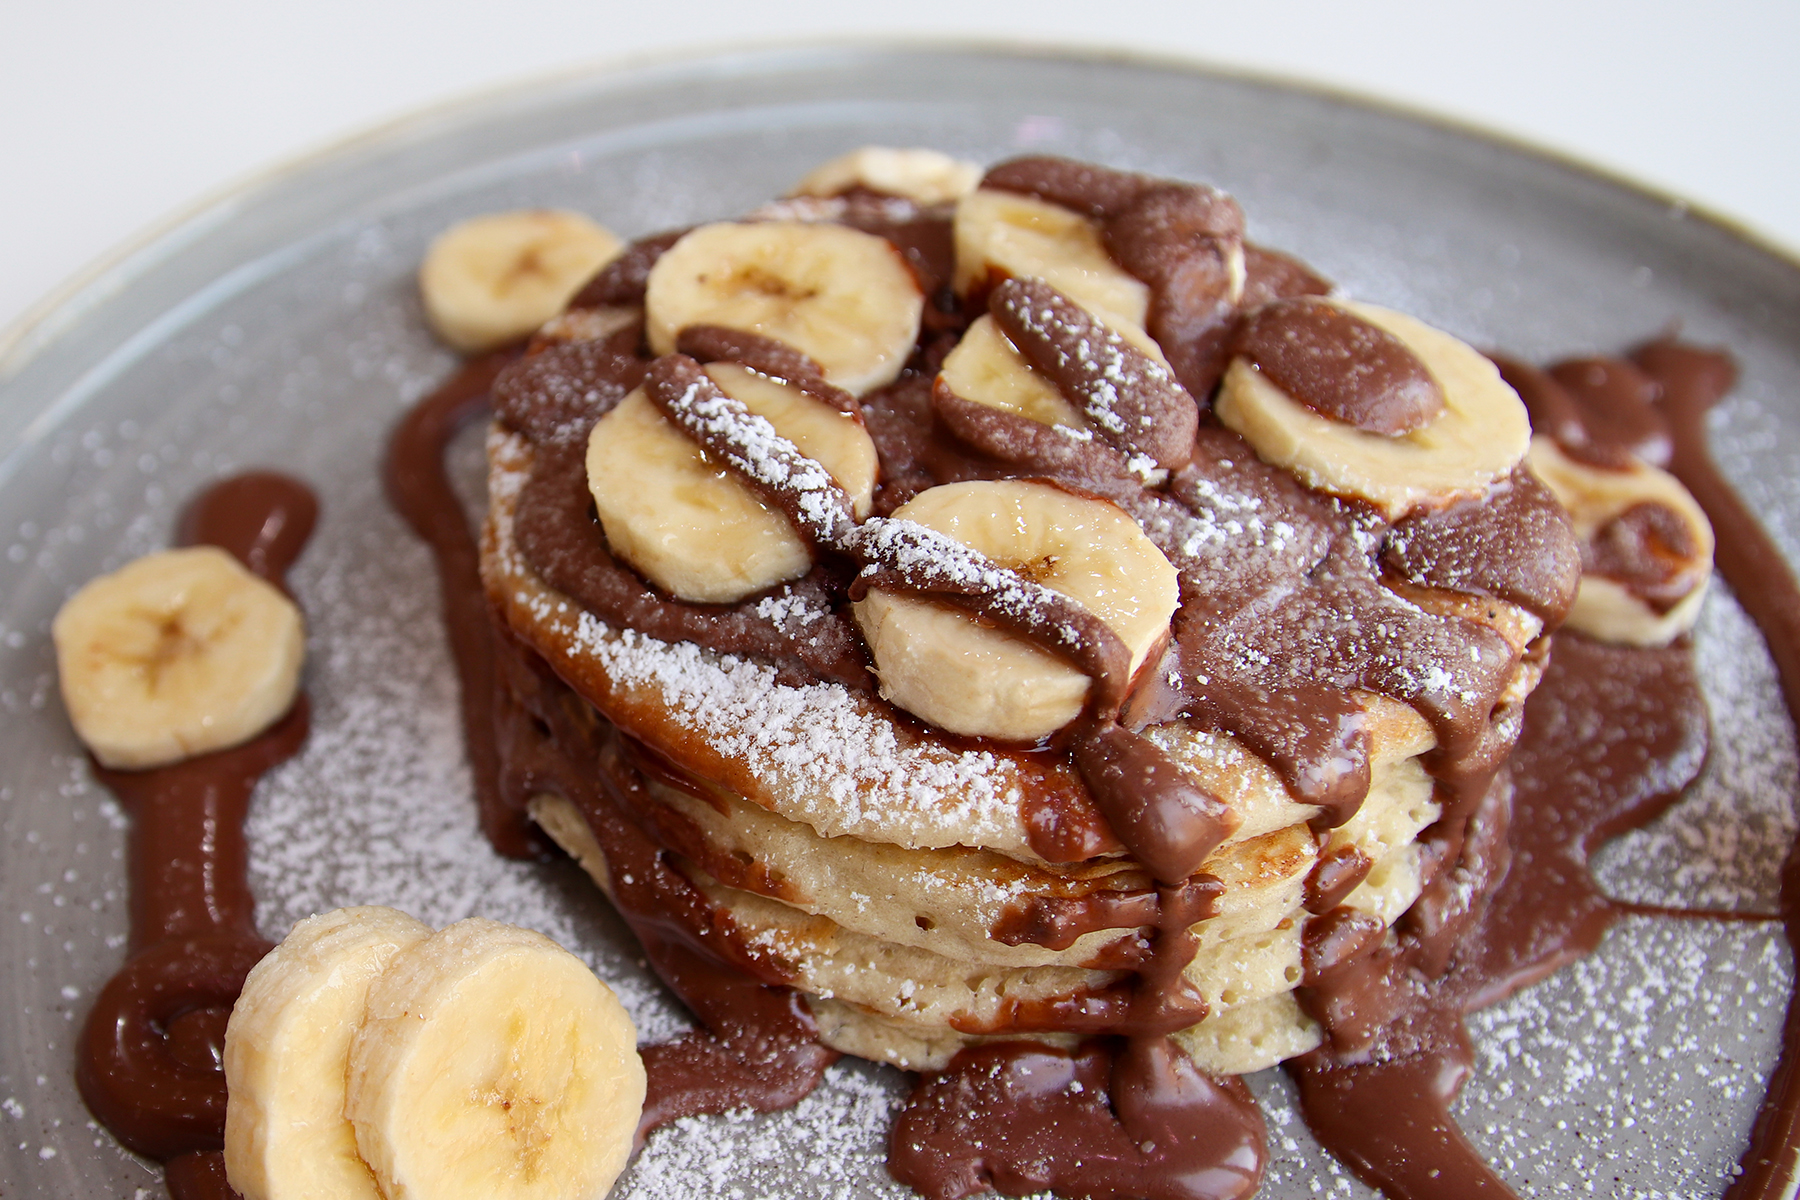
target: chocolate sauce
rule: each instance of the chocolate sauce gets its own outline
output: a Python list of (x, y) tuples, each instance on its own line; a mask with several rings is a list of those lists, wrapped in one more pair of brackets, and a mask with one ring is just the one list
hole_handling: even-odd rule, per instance
[(932, 1200), (953, 1200), (994, 1189), (1015, 1195), (1049, 1189), (1068, 1196), (1141, 1197), (1147, 1200), (1234, 1200), (1254, 1193), (1266, 1160), (1266, 1134), (1253, 1098), (1239, 1078), (1207, 1076), (1166, 1039), (1090, 1039), (1073, 1052), (1013, 1043), (964, 1049), (942, 1073), (921, 1077), (890, 1137), (889, 1166), (896, 1178)]
[[(584, 451), (579, 443), (540, 446), (530, 479), (520, 494), (514, 525), (515, 538), (544, 581), (614, 625), (641, 630), (663, 641), (693, 641), (721, 652), (752, 656), (773, 663), (789, 681), (820, 678), (866, 688), (874, 686), (861, 641), (847, 615), (833, 608), (833, 595), (847, 586), (847, 572), (824, 562), (808, 575), (736, 605), (693, 605), (661, 594), (628, 567), (613, 559), (592, 509), (586, 482)], [(761, 600), (777, 600), (777, 610), (797, 609), (810, 615), (803, 638), (771, 615)]]
[(485, 594), (480, 583), (479, 552), (461, 503), (446, 474), (442, 457), (459, 429), (489, 412), (489, 394), (500, 374), (516, 356), (510, 351), (500, 351), (472, 360), (440, 388), (410, 409), (391, 436), (383, 477), (389, 501), (430, 549), (438, 572), (446, 631), (458, 675), (465, 750), (474, 780), (483, 832), (500, 853), (517, 858), (539, 857), (547, 848), (524, 813), (508, 805), (498, 793), (499, 765), (494, 746), (495, 669)]
[[(226, 1091), (222, 1064), (224, 1028), (247, 972), (272, 948), (256, 931), (243, 823), (258, 778), (297, 752), (308, 731), (308, 705), (303, 694), (284, 718), (245, 744), (157, 768), (130, 772), (94, 766), (95, 777), (115, 794), (133, 819), (130, 842), (131, 930), (127, 962), (102, 990), (84, 1025), (77, 1052), (76, 1083), (90, 1110), (130, 1149), (167, 1164), (167, 1183), (176, 1200), (227, 1196), (222, 1159)], [(179, 523), (178, 542), (220, 546), (258, 576), (285, 589), (285, 572), (298, 557), (316, 521), (317, 501), (306, 486), (278, 474), (252, 473), (219, 482), (193, 502)]]
[(804, 454), (766, 421), (720, 387), (695, 360), (681, 353), (657, 358), (646, 371), (643, 391), (660, 412), (710, 456), (729, 467), (764, 502), (787, 517), (791, 526), (818, 550), (845, 547), (856, 525), (851, 498), (822, 464)]
[(544, 444), (583, 444), (594, 422), (627, 395), (642, 379), (645, 365), (635, 352), (635, 345), (621, 348), (611, 339), (554, 345), (515, 362), (509, 353), (476, 361), (479, 368), (468, 387), (456, 393), (456, 398), (437, 398), (444, 411), (419, 416), (420, 426), (406, 436), (421, 439), (421, 454), (434, 438), (451, 436), (469, 418), (464, 410), (485, 414), (490, 381), (495, 418)]
[(1436, 419), (1445, 406), (1443, 391), (1420, 359), (1396, 336), (1338, 306), (1310, 298), (1278, 300), (1251, 314), (1238, 331), (1234, 348), (1288, 396), (1325, 417), (1371, 433), (1394, 437), (1415, 431)]
[(693, 325), (680, 329), (676, 341), (676, 352), (704, 363), (719, 361), (739, 364), (792, 385), (809, 395), (844, 413), (860, 415), (860, 405), (854, 395), (829, 383), (821, 365), (809, 356), (783, 342), (754, 333), (715, 325)]
[[(983, 178), (983, 187), (1024, 193), (1095, 217), (1109, 251), (1119, 265), (1151, 287), (1146, 329), (1164, 350), (1176, 379), (1197, 399), (1208, 397), (1228, 361), (1234, 329), (1243, 310), (1283, 295), (1308, 294), (1329, 290), (1322, 280), (1293, 261), (1275, 255), (1253, 252), (1243, 244), (1244, 216), (1233, 198), (1209, 186), (1156, 179), (1054, 157), (1030, 157), (999, 164)], [(1243, 294), (1234, 297), (1234, 262), (1243, 268)]]
[(570, 302), (570, 307), (603, 307), (642, 304), (650, 272), (662, 255), (687, 233), (688, 229), (677, 229), (639, 239), (602, 267)]
[(1503, 599), (1541, 615), (1550, 625), (1560, 624), (1574, 603), (1585, 546), (1577, 538), (1567, 514), (1536, 476), (1522, 468), (1493, 488), (1483, 502), (1463, 501), (1406, 518), (1393, 527), (1383, 551), (1383, 564), (1414, 584)]
[(790, 1106), (812, 1091), (838, 1054), (818, 1044), (816, 1024), (798, 995), (785, 986), (787, 967), (766, 951), (741, 939), (728, 912), (713, 903), (651, 837), (654, 825), (639, 825), (655, 806), (617, 731), (589, 716), (592, 711), (512, 638), (501, 637), (501, 689), (494, 733), (501, 769), (500, 792), (518, 812), (536, 797), (551, 793), (576, 806), (606, 856), (609, 896), (634, 932), (654, 970), (701, 1021), (705, 1030), (643, 1050), (648, 1090), (638, 1138), (662, 1124), (686, 1116), (749, 1107), (763, 1112)]
[(1602, 468), (1624, 469), (1638, 458), (1659, 466), (1667, 465), (1672, 450), (1666, 417), (1654, 406), (1655, 385), (1629, 362), (1591, 359), (1562, 363), (1548, 371), (1504, 356), (1492, 356), (1504, 379), (1520, 395), (1530, 414), (1534, 433), (1549, 436), (1573, 459)]
[(1178, 884), (1194, 875), (1206, 858), (1236, 830), (1242, 818), (1219, 798), (1201, 787), (1153, 742), (1114, 723), (1105, 723), (1078, 736), (1073, 751), (1076, 766), (1115, 833), (1138, 861), (1164, 884)]
[(1640, 501), (1604, 524), (1584, 547), (1584, 571), (1617, 582), (1659, 613), (1666, 613), (1691, 593), (1698, 582), (1690, 565), (1700, 546), (1686, 518), (1663, 504)]
[(1191, 460), (1198, 423), (1198, 405), (1162, 365), (1041, 279), (1009, 279), (995, 288), (989, 298), (989, 311), (1018, 351), (1085, 415), (1102, 436), (1125, 454), (1146, 456), (1165, 469), (1182, 468)]

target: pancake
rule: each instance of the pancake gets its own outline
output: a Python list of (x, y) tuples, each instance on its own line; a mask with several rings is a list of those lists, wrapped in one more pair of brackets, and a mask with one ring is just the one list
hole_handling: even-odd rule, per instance
[[(1504, 762), (1579, 574), (1579, 551), (1557, 502), (1524, 471), (1524, 409), (1484, 359), (1408, 318), (1331, 299), (1305, 269), (1246, 245), (1230, 223), (1178, 244), (1106, 207), (1117, 197), (1185, 187), (1083, 167), (1106, 186), (1082, 200), (1054, 169), (1012, 166), (956, 207), (854, 193), (644, 242), (592, 283), (497, 381), (481, 567), (505, 657), (502, 703), (533, 715), (540, 737), (592, 780), (539, 786), (530, 815), (615, 896), (604, 822), (625, 820), (682, 879), (682, 900), (654, 918), (730, 968), (803, 995), (827, 1046), (911, 1069), (941, 1070), (963, 1049), (1017, 1038), (1066, 1048), (1093, 1034), (1167, 1037), (1206, 1072), (1244, 1074), (1312, 1049), (1331, 1035), (1308, 989), (1348, 955), (1466, 925), (1503, 869), (1471, 849), (1503, 837), (1510, 796)], [(870, 293), (917, 287), (911, 341), (849, 366), (815, 327), (741, 318), (706, 265), (736, 246), (779, 275), (822, 228), (861, 255), (901, 254), (914, 282), (871, 276)], [(1241, 328), (1294, 337), (1347, 326), (1404, 380), (1402, 401), (1318, 389)], [(930, 522), (974, 502), (1023, 505), (1016, 527), (1056, 512), (1022, 557)], [(1174, 340), (1180, 306), (1198, 303), (1167, 271), (1220, 265), (1207, 336)], [(1048, 250), (1018, 230), (1062, 229)], [(1020, 702), (985, 700), (1023, 678)], [(1306, 441), (1324, 420), (1330, 454)]]

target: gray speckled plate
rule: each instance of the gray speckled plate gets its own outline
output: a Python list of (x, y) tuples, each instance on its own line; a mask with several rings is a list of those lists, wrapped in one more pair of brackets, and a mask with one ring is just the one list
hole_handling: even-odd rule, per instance
[[(1572, 166), (1442, 125), (1303, 89), (1173, 66), (999, 50), (821, 48), (683, 61), (554, 83), (432, 113), (351, 143), (218, 202), (109, 270), (0, 352), (0, 962), (0, 1195), (160, 1195), (160, 1176), (93, 1126), (71, 1083), (71, 1043), (94, 994), (119, 963), (127, 922), (123, 816), (89, 774), (56, 700), (48, 621), (79, 582), (163, 543), (180, 503), (210, 479), (244, 465), (274, 464), (309, 479), (326, 500), (322, 525), (295, 578), (311, 620), (312, 742), (259, 791), (251, 828), (260, 924), (272, 936), (308, 912), (348, 903), (393, 903), (439, 925), (473, 912), (537, 926), (575, 948), (617, 985), (648, 1038), (668, 1035), (685, 1019), (642, 969), (630, 940), (571, 869), (500, 862), (476, 836), (428, 558), (381, 501), (375, 471), (385, 429), (453, 363), (425, 334), (410, 279), (428, 237), (460, 216), (532, 203), (578, 207), (626, 235), (736, 213), (778, 192), (814, 163), (862, 142), (931, 145), (984, 161), (1033, 149), (1219, 183), (1239, 195), (1257, 240), (1298, 253), (1359, 296), (1412, 311), (1475, 342), (1538, 357), (1617, 348), (1679, 322), (1690, 337), (1732, 347), (1745, 381), (1717, 419), (1720, 457), (1792, 556), (1800, 552), (1800, 268), (1683, 208)], [(1482, 1071), (1460, 1104), (1463, 1125), (1525, 1195), (1715, 1196), (1736, 1160), (1774, 1053), (1791, 966), (1772, 926), (1641, 920), (1621, 925), (1598, 954), (1476, 1021)], [(1708, 779), (1674, 815), (1606, 853), (1602, 876), (1631, 898), (1766, 910), (1794, 820), (1795, 751), (1761, 644), (1727, 596), (1712, 601), (1699, 639), (1721, 739)], [(888, 1116), (906, 1086), (898, 1072), (847, 1063), (793, 1113), (693, 1121), (657, 1135), (618, 1191), (630, 1196), (894, 1196), (880, 1163)], [(1255, 1080), (1271, 1114), (1270, 1196), (1367, 1195), (1306, 1136), (1278, 1076)], [(478, 488), (475, 445), (461, 446), (463, 476)]]

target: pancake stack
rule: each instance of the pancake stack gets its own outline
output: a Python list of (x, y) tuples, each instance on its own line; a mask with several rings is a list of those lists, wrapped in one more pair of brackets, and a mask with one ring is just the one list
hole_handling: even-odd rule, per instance
[(622, 827), (683, 881), (680, 899), (650, 917), (720, 963), (800, 992), (828, 1046), (910, 1069), (941, 1070), (965, 1046), (1021, 1037), (1063, 1046), (1103, 1033), (1168, 1035), (1207, 1072), (1237, 1075), (1359, 1036), (1321, 987), (1358, 957), (1397, 939), (1450, 941), (1504, 873), (1508, 755), (1554, 628), (1573, 603), (1581, 556), (1563, 508), (1523, 467), (1530, 431), (1523, 406), (1488, 361), (1451, 337), (1394, 312), (1347, 301), (1299, 263), (1245, 241), (1238, 206), (1217, 190), (1051, 159), (1016, 160), (985, 173), (929, 153), (860, 152), (810, 175), (796, 195), (743, 218), (640, 240), (604, 268), (496, 381), (482, 571), (500, 634), (502, 707), (518, 714), (513, 772), (539, 825), (627, 907)]

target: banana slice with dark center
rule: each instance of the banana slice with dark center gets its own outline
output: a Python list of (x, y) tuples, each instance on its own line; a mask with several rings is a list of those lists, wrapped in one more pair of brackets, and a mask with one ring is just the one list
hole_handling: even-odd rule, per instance
[(1283, 467), (1315, 489), (1366, 501), (1394, 520), (1412, 509), (1479, 495), (1523, 460), (1531, 436), (1525, 407), (1489, 360), (1461, 341), (1408, 316), (1368, 304), (1320, 299), (1390, 335), (1417, 359), (1442, 397), (1442, 409), (1422, 424), (1394, 435), (1368, 431), (1295, 400), (1242, 354), (1231, 361), (1214, 406), (1220, 421), (1244, 436), (1263, 460)]

